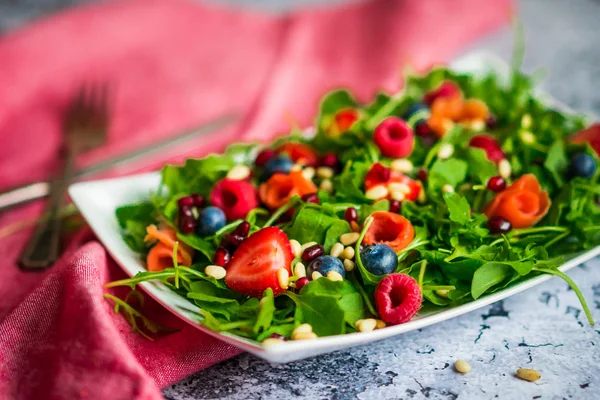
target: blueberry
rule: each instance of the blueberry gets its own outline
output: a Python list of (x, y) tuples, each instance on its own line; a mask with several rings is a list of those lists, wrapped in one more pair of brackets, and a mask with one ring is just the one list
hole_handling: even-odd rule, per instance
[(586, 178), (592, 178), (596, 172), (597, 166), (595, 159), (590, 155), (586, 153), (579, 153), (574, 155), (571, 161), (570, 171), (572, 176), (576, 176)]
[(396, 254), (391, 247), (383, 244), (375, 244), (377, 245), (368, 246), (363, 249), (360, 254), (362, 262), (368, 271), (376, 275), (383, 275), (393, 273), (398, 265), (398, 259)]
[(213, 235), (220, 229), (225, 226), (226, 222), (226, 218), (224, 212), (217, 207), (211, 206), (202, 210), (199, 216), (197, 224), (197, 233), (201, 236), (208, 236)]
[(309, 264), (307, 276), (311, 277), (313, 272), (317, 271), (318, 272), (325, 277), (329, 271), (335, 271), (339, 273), (342, 277), (345, 277), (345, 271), (344, 267), (342, 263), (338, 258), (328, 255), (324, 255), (319, 257), (315, 259)]
[(266, 178), (268, 178), (277, 172), (288, 174), (293, 166), (293, 163), (287, 156), (279, 155), (272, 158), (266, 163), (265, 168), (265, 172)]
[(430, 115), (430, 112), (428, 106), (422, 103), (417, 103), (408, 107), (406, 111), (404, 112), (403, 117), (404, 120), (408, 121), (414, 117), (417, 119), (411, 122), (415, 126), (417, 122), (428, 119)]

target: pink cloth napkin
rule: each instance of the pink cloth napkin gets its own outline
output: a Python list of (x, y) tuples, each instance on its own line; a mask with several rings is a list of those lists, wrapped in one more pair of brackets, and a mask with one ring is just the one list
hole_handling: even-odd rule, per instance
[[(221, 150), (226, 143), (236, 140), (265, 140), (288, 129), (290, 116), (303, 126), (310, 124), (319, 96), (332, 87), (348, 86), (363, 100), (379, 89), (397, 90), (401, 84), (401, 69), (407, 64), (419, 69), (452, 56), (462, 45), (507, 22), (511, 12), (511, 0), (484, 2), (473, 0), (369, 1), (342, 7), (305, 11), (282, 17), (229, 9), (181, 0), (130, 0), (104, 3), (72, 10), (40, 22), (0, 39), (0, 189), (48, 176), (56, 165), (61, 136), (59, 120), (74, 90), (82, 81), (106, 80), (115, 88), (114, 117), (107, 146), (83, 156), (80, 165), (88, 165), (110, 155), (128, 151), (227, 112), (236, 111), (242, 118), (233, 126), (175, 149), (141, 169), (155, 169), (165, 162)], [(153, 319), (180, 330), (152, 342), (132, 333), (122, 316), (115, 316), (103, 296), (103, 282), (125, 276), (87, 229), (75, 235), (58, 264), (46, 272), (26, 273), (17, 269), (16, 260), (32, 231), (21, 231), (0, 240), (0, 399), (155, 399), (162, 398), (160, 388), (240, 352), (236, 349), (214, 339), (179, 321), (149, 299), (144, 310)], [(38, 215), (44, 205), (40, 202), (0, 215), (0, 227)], [(109, 175), (124, 174), (132, 169), (112, 170)]]

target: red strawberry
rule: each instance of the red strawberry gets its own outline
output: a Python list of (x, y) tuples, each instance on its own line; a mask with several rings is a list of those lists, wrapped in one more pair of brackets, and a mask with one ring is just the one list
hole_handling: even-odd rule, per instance
[(379, 163), (375, 163), (368, 172), (365, 178), (365, 190), (368, 190), (377, 185), (382, 185), (386, 186), (391, 183), (402, 183), (408, 186), (410, 190), (409, 193), (406, 193), (404, 198), (407, 200), (414, 201), (418, 198), (419, 193), (421, 189), (421, 185), (407, 176), (399, 172), (386, 167)]
[(215, 184), (211, 192), (210, 197), (212, 205), (222, 209), (229, 221), (245, 218), (249, 211), (259, 206), (258, 195), (256, 188), (250, 182), (238, 180), (224, 179)]
[(316, 151), (307, 145), (299, 143), (286, 143), (279, 147), (277, 150), (278, 153), (286, 153), (289, 157), (294, 163), (298, 163), (310, 166), (316, 166), (318, 162), (318, 155)]
[(594, 150), (596, 154), (600, 156), (600, 122), (592, 125), (586, 129), (579, 132), (569, 138), (569, 142), (577, 144), (588, 142)]
[(422, 294), (417, 282), (411, 276), (404, 274), (394, 273), (388, 275), (379, 282), (375, 290), (375, 299), (378, 313), (383, 321), (391, 325), (395, 325), (407, 322), (415, 315), (421, 306)]
[(472, 137), (469, 143), (469, 146), (483, 149), (486, 153), (488, 160), (492, 161), (495, 163), (497, 163), (506, 157), (500, 146), (496, 140), (492, 137), (488, 135), (477, 135)]
[(426, 104), (430, 106), (437, 98), (442, 97), (450, 97), (455, 95), (460, 94), (460, 90), (454, 83), (449, 81), (445, 81), (439, 86), (436, 89), (425, 94), (423, 101)]
[(256, 232), (243, 241), (233, 255), (227, 267), (226, 284), (233, 290), (252, 297), (261, 297), (266, 288), (271, 288), (276, 296), (284, 291), (279, 285), (277, 271), (283, 268), (291, 274), (290, 265), (294, 257), (291, 248), (289, 240), (283, 231), (276, 227), (267, 227)]
[(381, 122), (375, 129), (373, 137), (373, 140), (380, 150), (383, 156), (393, 158), (400, 158), (407, 157), (412, 152), (414, 144), (414, 133), (404, 120), (396, 117), (388, 117)]

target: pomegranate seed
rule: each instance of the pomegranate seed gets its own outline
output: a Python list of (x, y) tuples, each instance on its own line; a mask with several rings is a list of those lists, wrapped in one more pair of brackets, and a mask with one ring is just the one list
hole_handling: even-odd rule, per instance
[(285, 336), (278, 333), (273, 333), (268, 337), (270, 338), (282, 340), (287, 340)]
[(302, 261), (306, 263), (308, 263), (320, 256), (324, 254), (324, 249), (322, 245), (318, 244), (316, 244), (304, 250), (302, 254)]
[(428, 136), (432, 133), (431, 129), (428, 124), (424, 121), (421, 121), (416, 124), (415, 129), (415, 133), (419, 136), (423, 137)]
[(180, 209), (184, 207), (190, 207), (194, 206), (194, 201), (192, 197), (193, 196), (186, 196), (179, 199), (178, 200), (178, 206)]
[(202, 208), (204, 205), (205, 201), (203, 196), (199, 194), (193, 194), (189, 197), (191, 197), (193, 201), (193, 205), (199, 208)]
[(309, 281), (307, 277), (302, 277), (296, 281), (296, 288), (299, 292), (308, 282), (309, 284)]
[(341, 164), (337, 155), (333, 153), (324, 153), (320, 158), (319, 162), (319, 166), (332, 168), (335, 171), (339, 171), (341, 166)]
[(245, 240), (245, 237), (235, 233), (230, 233), (232, 234), (228, 234), (224, 235), (221, 241), (221, 246), (232, 252)]
[(421, 182), (425, 183), (427, 180), (428, 174), (427, 170), (423, 169), (420, 169), (418, 172), (417, 177)]
[(491, 114), (486, 118), (485, 122), (488, 129), (493, 129), (496, 127), (497, 123), (497, 121), (495, 117)]
[(179, 225), (180, 229), (180, 231), (184, 234), (191, 234), (195, 232), (196, 227), (196, 223), (194, 219), (193, 218), (189, 218), (185, 217), (187, 218), (182, 218)]
[(234, 235), (238, 235), (242, 237), (247, 237), (250, 229), (250, 225), (247, 221), (243, 221), (237, 226), (233, 232)]
[(495, 177), (490, 178), (487, 184), (487, 188), (492, 191), (497, 193), (503, 191), (506, 187), (506, 183), (505, 179), (500, 176), (493, 176)]
[(186, 218), (190, 219), (194, 219), (193, 211), (192, 207), (188, 206), (184, 206), (179, 208), (179, 219), (182, 220)]
[(319, 204), (319, 200), (317, 194), (318, 193), (310, 193), (303, 195), (301, 198), (302, 201), (317, 204)]
[(396, 213), (400, 213), (401, 209), (401, 204), (399, 201), (395, 200), (391, 200), (389, 206), (389, 212)]
[(511, 223), (505, 219), (497, 216), (492, 216), (488, 221), (488, 227), (491, 233), (494, 234), (506, 233), (510, 231), (512, 227)]
[(348, 223), (355, 222), (358, 220), (358, 214), (356, 208), (352, 207), (348, 207), (345, 211), (344, 214), (344, 218)]
[(255, 165), (261, 167), (262, 167), (272, 158), (276, 155), (276, 151), (269, 149), (265, 149), (258, 154), (255, 160)]
[(231, 258), (229, 251), (226, 248), (222, 247), (218, 247), (216, 250), (212, 260), (214, 265), (219, 265), (217, 266), (225, 267), (229, 262)]

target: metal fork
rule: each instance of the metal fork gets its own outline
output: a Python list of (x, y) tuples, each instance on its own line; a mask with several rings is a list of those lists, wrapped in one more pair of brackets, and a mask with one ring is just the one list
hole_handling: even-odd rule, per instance
[(61, 220), (58, 214), (65, 202), (66, 191), (76, 171), (75, 160), (78, 154), (99, 146), (104, 143), (108, 129), (110, 117), (109, 100), (109, 91), (106, 84), (84, 84), (77, 92), (70, 104), (64, 122), (65, 143), (64, 148), (65, 153), (62, 174), (51, 181), (50, 188), (50, 198), (47, 206), (48, 218), (40, 220), (34, 233), (20, 257), (19, 263), (23, 269), (42, 269), (50, 266), (58, 259), (60, 242)]

